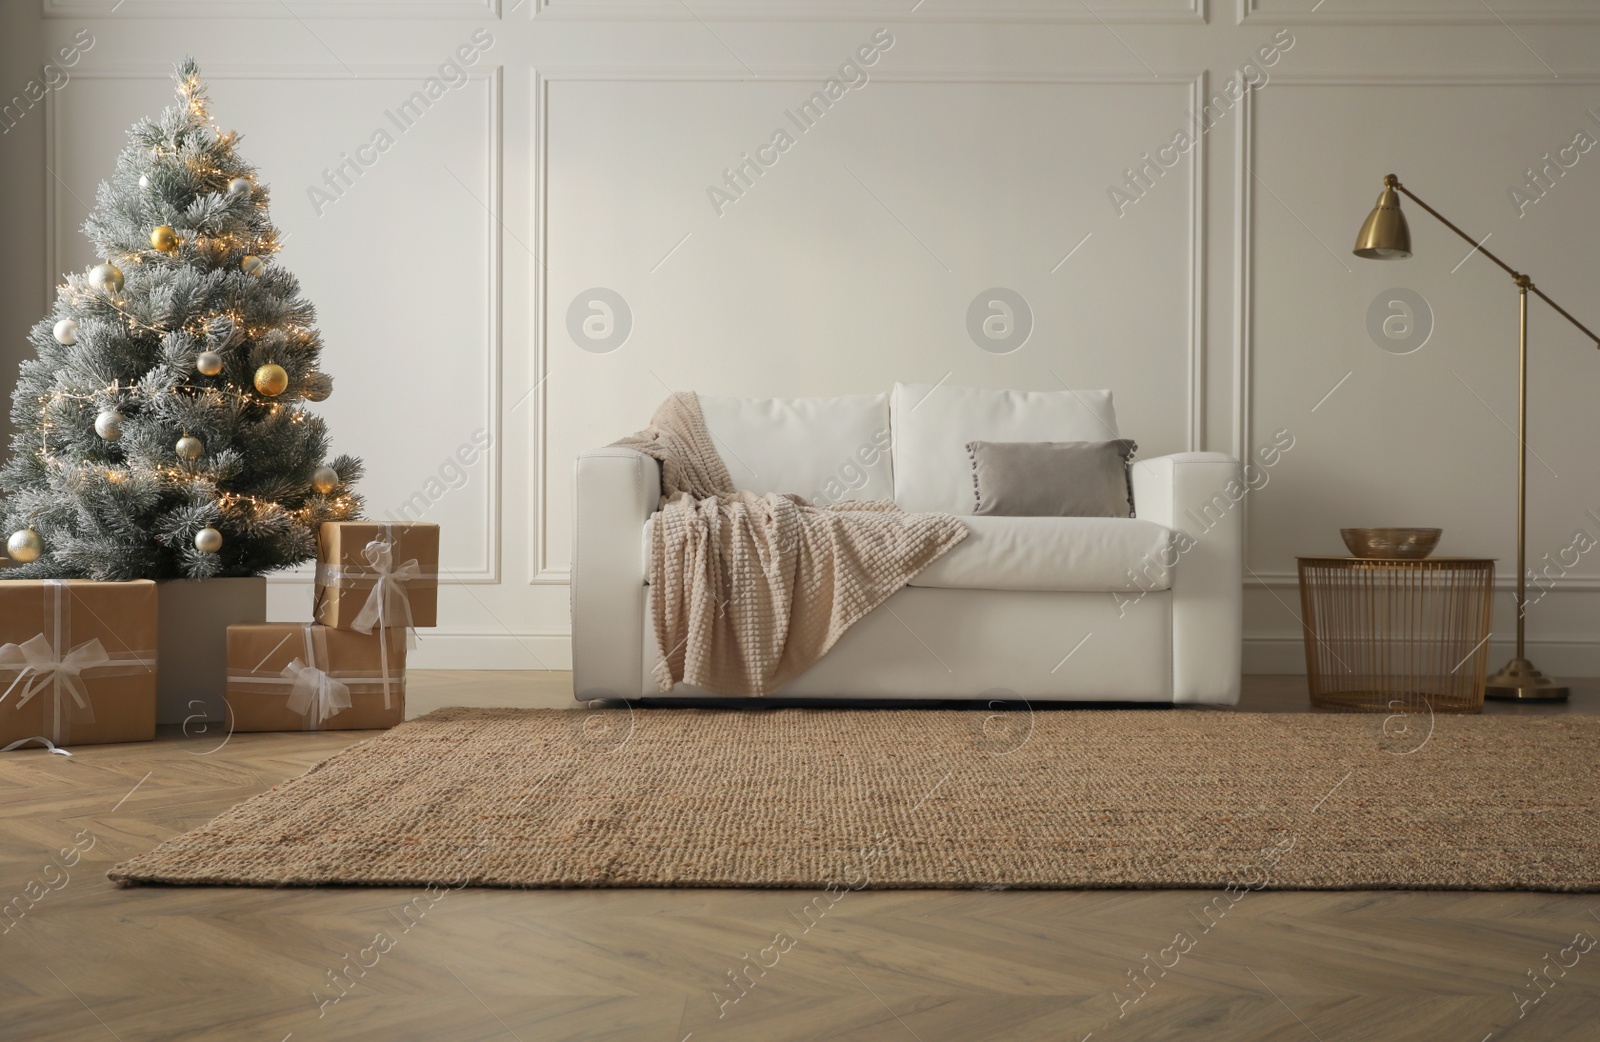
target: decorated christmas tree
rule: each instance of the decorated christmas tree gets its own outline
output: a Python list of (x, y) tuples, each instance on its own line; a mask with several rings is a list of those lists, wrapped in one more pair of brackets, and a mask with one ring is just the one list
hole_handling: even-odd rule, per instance
[(14, 396), (12, 456), (0, 472), (1, 503), (9, 556), (21, 566), (4, 571), (5, 578), (173, 579), (255, 575), (312, 559), (321, 522), (356, 518), (362, 502), (349, 488), (362, 472), (359, 460), (345, 455), (327, 461), (328, 437), (323, 421), (303, 406), (329, 396), (333, 380), (318, 368), (321, 340), (295, 277), (272, 261), (282, 245), (268, 215), (268, 191), (234, 149), (238, 138), (212, 122), (196, 64), (190, 58), (175, 71), (179, 104), (136, 124), (83, 229), (105, 262), (65, 278), (52, 313), (30, 332), (39, 357), (23, 363)]

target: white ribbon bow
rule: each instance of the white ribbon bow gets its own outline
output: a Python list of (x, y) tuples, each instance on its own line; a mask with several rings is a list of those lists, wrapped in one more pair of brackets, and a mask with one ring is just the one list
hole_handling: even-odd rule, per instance
[(22, 748), (33, 742), (42, 743), (50, 754), (56, 754), (71, 758), (73, 754), (67, 749), (58, 747), (49, 738), (42, 736), (33, 736), (20, 739), (0, 748), (0, 752), (7, 752)]
[(282, 675), (294, 681), (286, 707), (292, 712), (304, 716), (315, 706), (316, 722), (320, 723), (352, 705), (348, 686), (322, 670), (306, 664), (301, 658), (295, 658), (283, 671)]
[(54, 681), (58, 704), (61, 690), (65, 688), (80, 709), (88, 709), (87, 692), (80, 675), (84, 670), (109, 664), (111, 660), (98, 638), (93, 638), (72, 648), (64, 656), (59, 654), (42, 632), (19, 645), (11, 643), (0, 645), (0, 670), (16, 669), (18, 674), (0, 698), (2, 702), (19, 684), (28, 681), (15, 707), (19, 710), (49, 683)]
[(365, 545), (362, 552), (371, 570), (373, 585), (367, 600), (351, 623), (351, 629), (364, 633), (370, 633), (375, 625), (382, 628), (400, 626), (410, 631), (413, 625), (410, 605), (404, 584), (422, 579), (421, 566), (417, 559), (411, 559), (397, 565), (393, 562), (394, 542), (376, 538)]

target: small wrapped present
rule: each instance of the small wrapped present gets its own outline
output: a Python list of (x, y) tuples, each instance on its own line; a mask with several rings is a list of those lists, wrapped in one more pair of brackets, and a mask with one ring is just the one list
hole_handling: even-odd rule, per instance
[(57, 746), (149, 741), (155, 738), (157, 617), (156, 585), (153, 581), (101, 582), (85, 580), (0, 580), (0, 682), (0, 747), (23, 747), (32, 742)]
[(319, 529), (314, 618), (323, 625), (369, 633), (375, 628), (431, 627), (436, 625), (439, 552), (439, 526), (427, 523), (355, 522), (325, 522)]
[(405, 642), (383, 640), (377, 636), (304, 623), (265, 623), (227, 627), (228, 665), (226, 696), (233, 731), (274, 731), (390, 728), (404, 719)]

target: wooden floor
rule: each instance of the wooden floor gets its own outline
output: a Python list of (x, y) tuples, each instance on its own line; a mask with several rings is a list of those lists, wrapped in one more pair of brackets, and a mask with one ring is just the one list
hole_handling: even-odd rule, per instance
[[(1207, 892), (849, 892), (787, 952), (770, 947), (815, 894), (799, 891), (525, 891), (115, 889), (102, 875), (110, 864), (198, 824), (366, 736), (354, 733), (218, 735), (169, 733), (153, 744), (79, 749), (71, 759), (34, 750), (0, 756), (0, 1040), (368, 1040), (436, 1042), (594, 1040), (779, 1042), (789, 1040), (1256, 1042), (1485, 1042), (1489, 1040), (1600, 1040), (1600, 895), (1393, 892), (1249, 893), (1205, 932), (1195, 911), (1218, 895)], [(571, 706), (568, 674), (412, 672), (411, 712), (451, 705)], [(1248, 677), (1244, 710), (1298, 711), (1306, 702), (1300, 677)], [(1494, 712), (1600, 712), (1600, 685), (1588, 682), (1567, 707), (1492, 706)]]

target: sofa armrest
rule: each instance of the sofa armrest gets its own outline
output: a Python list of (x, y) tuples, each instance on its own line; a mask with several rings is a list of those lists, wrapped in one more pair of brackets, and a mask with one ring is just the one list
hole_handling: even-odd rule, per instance
[(634, 449), (611, 447), (579, 453), (574, 468), (574, 512), (570, 586), (574, 694), (579, 700), (643, 696), (643, 654), (645, 607), (647, 592), (641, 533), (646, 520), (656, 511), (661, 494), (659, 463)]
[(1246, 491), (1238, 459), (1220, 453), (1183, 453), (1135, 462), (1131, 470), (1136, 514), (1174, 530), (1176, 563), (1172, 568), (1173, 701), (1236, 704), (1242, 669), (1243, 533), (1242, 516)]

